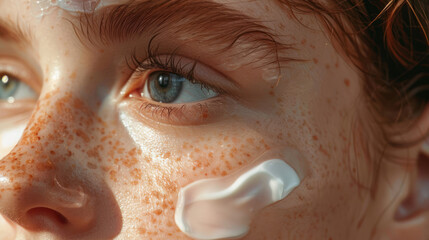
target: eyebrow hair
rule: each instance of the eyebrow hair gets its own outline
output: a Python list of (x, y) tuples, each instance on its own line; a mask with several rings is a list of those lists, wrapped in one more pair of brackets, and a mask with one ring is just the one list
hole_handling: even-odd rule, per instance
[(93, 14), (82, 14), (78, 25), (75, 25), (75, 31), (81, 42), (88, 42), (93, 45), (99, 45), (108, 46), (115, 43), (126, 41), (149, 35), (155, 36), (164, 32), (172, 33), (174, 37), (179, 36), (184, 37), (190, 41), (195, 41), (206, 46), (217, 47), (216, 53), (223, 53), (238, 46), (239, 50), (231, 54), (241, 57), (252, 55), (252, 57), (259, 56), (248, 63), (252, 63), (263, 60), (263, 65), (276, 64), (279, 68), (281, 62), (295, 60), (285, 57), (280, 57), (278, 53), (286, 49), (294, 49), (292, 45), (279, 42), (278, 37), (271, 29), (263, 25), (261, 21), (229, 8), (223, 4), (208, 0), (195, 0), (191, 1), (175, 0), (161, 0), (153, 1), (143, 0), (104, 8)]
[(25, 29), (21, 26), (19, 21), (12, 23), (3, 19), (0, 19), (0, 38), (6, 40), (13, 41), (17, 43), (26, 43), (31, 45), (32, 35), (30, 29)]

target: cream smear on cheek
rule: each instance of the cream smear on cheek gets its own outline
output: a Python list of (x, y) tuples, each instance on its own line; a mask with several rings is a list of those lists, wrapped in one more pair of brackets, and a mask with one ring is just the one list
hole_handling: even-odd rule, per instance
[(188, 185), (180, 190), (175, 215), (175, 221), (179, 229), (187, 235), (195, 239), (219, 239), (239, 237), (245, 235), (249, 230), (252, 219), (257, 212), (262, 209), (285, 198), (294, 189), (300, 184), (301, 180), (296, 171), (282, 159), (270, 159), (264, 161), (249, 169), (242, 169), (234, 174), (220, 178), (199, 180)]

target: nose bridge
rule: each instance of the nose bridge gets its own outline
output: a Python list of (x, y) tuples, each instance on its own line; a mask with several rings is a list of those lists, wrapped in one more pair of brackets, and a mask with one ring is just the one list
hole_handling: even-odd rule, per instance
[(98, 119), (91, 109), (86, 106), (83, 101), (77, 98), (70, 92), (61, 93), (57, 91), (54, 91), (42, 96), (30, 121), (27, 128), (24, 133), (20, 143), (23, 144), (31, 144), (35, 143), (44, 144), (45, 147), (51, 145), (59, 144), (60, 145), (66, 145), (63, 143), (70, 143), (67, 145), (70, 145), (72, 141), (81, 140), (88, 144), (89, 141), (88, 134), (94, 127), (94, 125)]
[(72, 97), (72, 94), (67, 92), (62, 94), (57, 91), (53, 91), (42, 96), (38, 103), (32, 116), (19, 142), (9, 155), (6, 156), (0, 163), (0, 173), (9, 175), (12, 179), (25, 177), (29, 179), (33, 178), (41, 174), (54, 173), (59, 163), (76, 162), (76, 156), (73, 156), (76, 148), (82, 148), (89, 145), (94, 137), (90, 135), (91, 129), (94, 129), (98, 119), (92, 111), (80, 100)]

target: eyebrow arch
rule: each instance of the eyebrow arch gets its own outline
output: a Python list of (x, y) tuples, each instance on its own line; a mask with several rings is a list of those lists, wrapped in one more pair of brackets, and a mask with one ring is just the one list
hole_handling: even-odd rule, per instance
[(8, 40), (9, 41), (13, 41), (17, 43), (26, 43), (30, 45), (31, 45), (32, 34), (31, 33), (29, 29), (23, 29), (18, 20), (14, 25), (10, 22), (2, 19), (0, 19), (0, 39)]
[(96, 45), (108, 46), (112, 44), (138, 38), (149, 35), (153, 36), (162, 33), (169, 33), (173, 37), (179, 36), (203, 44), (204, 46), (217, 47), (216, 53), (221, 53), (239, 46), (239, 50), (231, 52), (242, 57), (249, 55), (258, 56), (256, 61), (263, 60), (263, 66), (274, 63), (278, 65), (282, 62), (292, 60), (284, 57), (280, 58), (278, 52), (287, 49), (293, 49), (292, 45), (278, 42), (278, 37), (271, 29), (263, 25), (261, 21), (246, 15), (223, 4), (208, 0), (183, 1), (179, 0), (139, 0), (131, 3), (108, 7), (104, 8), (93, 14), (82, 14), (78, 25), (75, 25), (75, 31), (81, 41)]

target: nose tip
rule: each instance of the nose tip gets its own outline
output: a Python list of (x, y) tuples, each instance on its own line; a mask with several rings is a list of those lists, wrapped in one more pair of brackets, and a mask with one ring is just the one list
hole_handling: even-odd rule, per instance
[(29, 230), (36, 231), (48, 231), (60, 233), (75, 232), (80, 232), (90, 229), (95, 220), (94, 204), (89, 195), (84, 192), (82, 187), (67, 187), (60, 183), (59, 179), (55, 177), (50, 181), (45, 181), (33, 182), (30, 186), (19, 189), (19, 193), (9, 194), (9, 196), (3, 196), (0, 200), (1, 205), (5, 212), (10, 218)]

